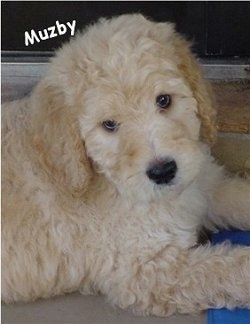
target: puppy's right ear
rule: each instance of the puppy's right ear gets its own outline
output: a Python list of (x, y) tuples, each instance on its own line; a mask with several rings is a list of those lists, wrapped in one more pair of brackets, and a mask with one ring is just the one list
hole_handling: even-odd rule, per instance
[(214, 98), (211, 87), (204, 79), (203, 74), (200, 67), (190, 49), (190, 44), (184, 39), (179, 35), (174, 38), (174, 43), (176, 50), (176, 55), (179, 60), (179, 69), (189, 85), (197, 102), (198, 106), (198, 115), (201, 121), (201, 128), (200, 132), (201, 140), (211, 145), (215, 142), (217, 134), (216, 119), (216, 111), (214, 107)]
[(31, 107), (32, 123), (30, 133), (30, 139), (32, 143), (33, 151), (41, 169), (46, 172), (50, 180), (59, 187), (59, 190), (67, 191), (73, 196), (80, 196), (86, 191), (92, 175), (92, 171), (91, 164), (86, 154), (84, 142), (81, 138), (79, 128), (76, 111), (66, 104), (64, 95), (61, 91), (60, 88), (50, 84), (45, 78), (38, 85), (30, 99), (31, 101)]

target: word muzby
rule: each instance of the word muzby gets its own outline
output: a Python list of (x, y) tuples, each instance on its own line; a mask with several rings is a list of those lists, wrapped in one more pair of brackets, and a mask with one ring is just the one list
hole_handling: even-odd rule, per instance
[(74, 36), (76, 23), (76, 19), (71, 22), (73, 23), (67, 22), (66, 25), (57, 21), (56, 22), (55, 26), (48, 27), (47, 29), (39, 30), (37, 33), (33, 28), (30, 32), (26, 31), (25, 32), (25, 46), (34, 45), (35, 41), (39, 43), (41, 41), (50, 39), (56, 37), (60, 35), (64, 35), (68, 30), (69, 27), (71, 34), (71, 36)]

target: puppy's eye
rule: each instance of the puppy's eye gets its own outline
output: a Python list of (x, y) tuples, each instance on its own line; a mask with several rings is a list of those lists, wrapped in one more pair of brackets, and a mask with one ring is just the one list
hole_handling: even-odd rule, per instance
[(165, 94), (161, 95), (163, 94), (156, 96), (156, 103), (159, 108), (164, 109), (168, 108), (171, 104), (171, 96), (167, 94)]
[(106, 131), (111, 132), (117, 131), (119, 127), (119, 123), (115, 122), (117, 121), (111, 120), (107, 120), (102, 122), (102, 126)]

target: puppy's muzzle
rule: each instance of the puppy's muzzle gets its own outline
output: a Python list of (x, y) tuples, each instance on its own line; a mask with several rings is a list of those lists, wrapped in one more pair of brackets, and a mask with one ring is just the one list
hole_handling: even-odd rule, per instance
[(150, 165), (150, 166), (146, 172), (147, 175), (150, 180), (154, 181), (157, 185), (162, 184), (169, 184), (171, 180), (175, 177), (177, 170), (177, 165), (175, 161), (174, 160), (164, 159), (166, 160), (162, 160)]

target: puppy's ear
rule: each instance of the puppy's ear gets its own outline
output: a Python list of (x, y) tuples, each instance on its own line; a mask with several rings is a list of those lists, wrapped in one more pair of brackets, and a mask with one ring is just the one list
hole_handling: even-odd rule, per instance
[(84, 147), (84, 142), (80, 136), (79, 127), (74, 109), (65, 104), (64, 94), (60, 92), (59, 88), (49, 85), (43, 79), (37, 87), (31, 97), (31, 109), (32, 123), (30, 136), (35, 156), (42, 170), (45, 170), (50, 180), (59, 187), (60, 190), (69, 192), (73, 196), (81, 196), (86, 190), (92, 174), (92, 169)]
[(214, 98), (212, 92), (211, 86), (207, 83), (203, 77), (201, 69), (194, 56), (191, 52), (189, 43), (184, 39), (178, 36), (174, 41), (175, 42), (176, 54), (179, 60), (179, 69), (189, 85), (198, 104), (198, 115), (201, 121), (201, 128), (200, 132), (201, 140), (211, 145), (215, 142), (216, 138), (217, 131), (216, 126), (216, 112), (214, 106)]

